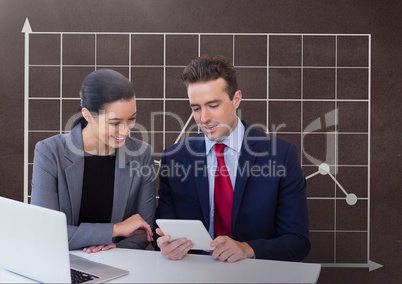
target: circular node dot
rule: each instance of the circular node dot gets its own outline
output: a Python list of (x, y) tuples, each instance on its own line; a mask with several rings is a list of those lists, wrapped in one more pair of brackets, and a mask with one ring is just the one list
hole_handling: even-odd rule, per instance
[(357, 202), (357, 196), (355, 194), (351, 193), (352, 194), (348, 194), (346, 198), (346, 202), (350, 205), (355, 205)]
[(323, 175), (327, 175), (329, 173), (330, 169), (329, 165), (325, 163), (323, 163), (319, 165), (319, 173)]

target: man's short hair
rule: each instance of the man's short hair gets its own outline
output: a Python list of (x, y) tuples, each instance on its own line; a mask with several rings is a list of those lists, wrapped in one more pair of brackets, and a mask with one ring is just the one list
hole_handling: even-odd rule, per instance
[(226, 81), (226, 85), (225, 92), (227, 92), (231, 101), (233, 98), (235, 93), (238, 89), (236, 71), (233, 65), (223, 56), (219, 55), (212, 57), (207, 55), (203, 55), (191, 61), (190, 63), (184, 70), (181, 77), (185, 86), (188, 88), (189, 85), (193, 83), (205, 82), (221, 78)]

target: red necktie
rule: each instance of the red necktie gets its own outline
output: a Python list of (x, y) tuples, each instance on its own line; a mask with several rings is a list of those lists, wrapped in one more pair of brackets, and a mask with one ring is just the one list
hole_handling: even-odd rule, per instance
[(214, 198), (214, 231), (215, 237), (223, 235), (231, 237), (231, 225), (232, 213), (233, 193), (233, 189), (228, 170), (225, 164), (224, 157), (224, 148), (227, 146), (224, 144), (216, 144), (213, 146), (217, 159), (217, 167), (215, 175)]

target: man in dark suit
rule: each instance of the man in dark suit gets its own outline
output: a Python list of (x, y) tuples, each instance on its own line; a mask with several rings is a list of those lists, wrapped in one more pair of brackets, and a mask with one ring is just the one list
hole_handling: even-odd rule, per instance
[[(162, 157), (159, 176), (160, 180), (159, 199), (156, 218), (167, 219), (200, 219), (214, 239), (211, 244), (215, 248), (212, 254), (213, 259), (231, 262), (246, 258), (271, 259), (293, 261), (303, 261), (310, 249), (307, 202), (306, 197), (306, 183), (301, 170), (296, 147), (289, 143), (254, 129), (239, 119), (236, 114), (242, 98), (242, 94), (237, 85), (236, 71), (231, 63), (222, 56), (213, 57), (201, 56), (190, 63), (184, 70), (182, 78), (187, 89), (190, 105), (196, 122), (203, 133), (167, 148)], [(194, 245), (191, 241), (184, 238), (172, 241), (158, 228), (157, 246), (166, 257), (177, 260), (183, 258)]]

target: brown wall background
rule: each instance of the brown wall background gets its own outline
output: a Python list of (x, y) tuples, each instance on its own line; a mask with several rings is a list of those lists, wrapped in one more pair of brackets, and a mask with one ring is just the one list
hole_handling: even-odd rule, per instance
[[(402, 212), (400, 203), (402, 199), (400, 187), (402, 127), (400, 123), (402, 80), (400, 80), (402, 43), (400, 27), (402, 23), (402, 5), (399, 0), (385, 1), (325, 1), (249, 1), (245, 0), (227, 1), (196, 1), (174, 0), (158, 1), (154, 0), (140, 1), (49, 1), (39, 0), (35, 1), (1, 0), (0, 5), (0, 96), (1, 100), (0, 195), (19, 200), (23, 198), (24, 80), (24, 35), (21, 31), (25, 18), (29, 18), (33, 30), (44, 32), (99, 32), (230, 33), (302, 33), (325, 34), (371, 34), (372, 48), (371, 69), (371, 134), (370, 259), (385, 266), (370, 273), (367, 268), (323, 268), (319, 283), (376, 283), (380, 282), (395, 283), (402, 280), (401, 263)], [(360, 240), (347, 235), (345, 241), (353, 244), (344, 254), (343, 262), (354, 259), (354, 255), (359, 251)], [(31, 39), (37, 51), (58, 41), (47, 37)], [(49, 80), (29, 87), (36, 90), (51, 89), (54, 85), (52, 71), (47, 71)], [(183, 120), (188, 116), (185, 101), (179, 101), (170, 108), (182, 108)], [(71, 42), (73, 50), (83, 52), (85, 44), (81, 40)], [(52, 126), (53, 112), (49, 111), (41, 118)], [(185, 65), (188, 60), (179, 57), (170, 59), (177, 65)], [(72, 71), (68, 77), (79, 82), (81, 77)], [(153, 109), (155, 105), (143, 100), (144, 109)], [(252, 77), (246, 88), (259, 87)], [(188, 43), (186, 38), (172, 38), (178, 43)], [(148, 90), (154, 87), (151, 80), (142, 90)], [(364, 110), (351, 108), (347, 113), (360, 112)], [(245, 120), (256, 119), (252, 111)], [(325, 212), (324, 205), (315, 207), (320, 212)], [(326, 258), (324, 250), (315, 259)], [(70, 112), (75, 106), (71, 103), (66, 103)], [(177, 125), (167, 122), (167, 126), (177, 129)], [(245, 105), (244, 110), (259, 106)], [(174, 85), (179, 95), (183, 90)], [(144, 83), (148, 78), (136, 78)], [(31, 78), (35, 73), (35, 68), (31, 69)], [(125, 39), (115, 38), (110, 43)], [(50, 102), (48, 110), (55, 109)], [(250, 54), (259, 54), (254, 50), (250, 50)], [(326, 238), (321, 238), (318, 247)], [(41, 138), (39, 133), (33, 140)], [(172, 77), (179, 73), (172, 71)], [(36, 127), (33, 119), (31, 127)], [(293, 138), (289, 134), (283, 138)], [(362, 178), (356, 173), (356, 179)], [(110, 60), (119, 61), (118, 57)], [(367, 216), (362, 216), (364, 223)], [(106, 56), (104, 63), (110, 58)]]

